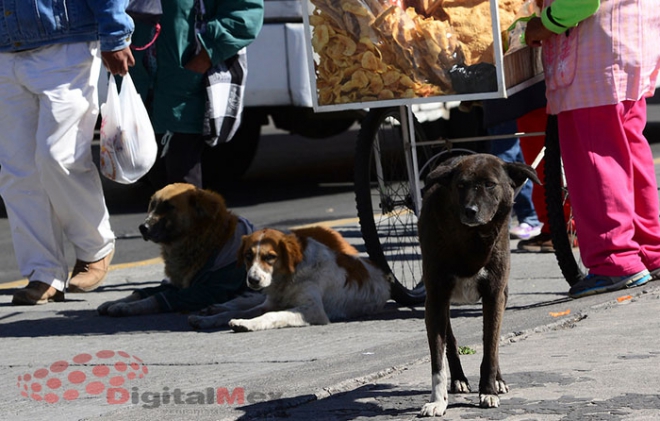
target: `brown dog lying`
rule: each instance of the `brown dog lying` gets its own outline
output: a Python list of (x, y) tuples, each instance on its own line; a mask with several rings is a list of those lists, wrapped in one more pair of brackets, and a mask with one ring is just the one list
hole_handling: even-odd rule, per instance
[(127, 316), (177, 311), (196, 311), (217, 303), (228, 301), (246, 290), (244, 283), (246, 272), (243, 265), (237, 265), (237, 254), (242, 236), (252, 233), (253, 227), (248, 221), (235, 215), (227, 209), (223, 198), (215, 192), (199, 189), (192, 185), (183, 183), (174, 183), (154, 193), (151, 199), (146, 219), (139, 227), (144, 239), (160, 244), (165, 274), (169, 280), (160, 286), (138, 290), (122, 300), (106, 302), (97, 308), (100, 315)]
[(423, 278), (427, 293), (425, 319), (431, 356), (432, 378), (432, 401), (423, 406), (421, 416), (442, 416), (447, 408), (448, 384), (447, 361), (451, 378), (452, 393), (471, 391), (460, 362), (457, 343), (451, 328), (450, 315), (450, 303), (463, 304), (474, 303), (481, 299), (483, 308), (483, 342), (484, 350), (479, 388), (480, 407), (499, 407), (498, 393), (507, 393), (508, 387), (501, 376), (498, 358), (498, 345), (502, 321), (507, 299), (510, 262), (509, 233), (509, 222), (514, 199), (514, 191), (529, 179), (541, 184), (533, 168), (519, 163), (506, 163), (493, 155), (477, 154), (455, 158), (441, 165), (429, 174), (418, 226), (422, 254)]

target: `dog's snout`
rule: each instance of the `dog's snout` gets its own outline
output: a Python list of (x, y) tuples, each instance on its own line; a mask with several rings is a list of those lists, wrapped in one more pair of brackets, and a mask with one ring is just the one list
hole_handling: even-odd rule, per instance
[(469, 218), (473, 218), (477, 215), (478, 211), (478, 207), (475, 205), (468, 205), (464, 207), (464, 212), (465, 216)]
[(149, 240), (149, 229), (147, 224), (145, 223), (139, 225), (139, 230), (144, 240), (147, 241)]
[(460, 216), (460, 219), (463, 224), (467, 226), (477, 226), (483, 224), (482, 218), (480, 214), (481, 212), (479, 206), (476, 204), (467, 204), (462, 207), (463, 210)]
[(247, 279), (247, 283), (250, 288), (254, 289), (258, 289), (260, 284), (260, 278), (255, 277), (251, 276), (248, 276)]

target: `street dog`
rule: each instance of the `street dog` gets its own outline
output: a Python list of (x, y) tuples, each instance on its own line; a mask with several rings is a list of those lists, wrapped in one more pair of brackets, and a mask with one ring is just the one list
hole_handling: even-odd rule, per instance
[(241, 298), (210, 308), (205, 314), (189, 316), (189, 323), (199, 330), (229, 325), (234, 331), (254, 331), (279, 328), (327, 324), (333, 321), (358, 317), (380, 311), (390, 296), (390, 282), (385, 273), (369, 261), (358, 256), (358, 252), (336, 231), (321, 226), (293, 230), (289, 234), (273, 229), (263, 229), (243, 237), (239, 255), (247, 270), (247, 286), (252, 290), (264, 292), (266, 298), (257, 304)]
[(160, 245), (166, 279), (160, 286), (137, 290), (127, 297), (119, 300), (106, 302), (97, 308), (99, 315), (120, 316), (130, 316), (166, 312), (197, 311), (216, 303), (226, 302), (247, 290), (243, 283), (247, 272), (242, 265), (237, 265), (237, 254), (242, 236), (251, 233), (253, 229), (251, 223), (228, 210), (221, 195), (212, 191), (199, 189), (189, 183), (173, 183), (154, 193), (150, 200), (147, 216), (139, 228), (145, 241), (152, 241)]
[(510, 265), (509, 221), (514, 200), (514, 190), (524, 184), (528, 178), (541, 184), (533, 168), (521, 163), (506, 163), (493, 155), (475, 154), (451, 159), (433, 170), (426, 179), (422, 209), (418, 222), (418, 228), (422, 257), (423, 280), (426, 290), (425, 320), (431, 357), (432, 391), (430, 403), (425, 404), (421, 411), (421, 416), (443, 416), (448, 404), (448, 365), (451, 393), (467, 393), (471, 389), (461, 366), (457, 342), (452, 331), (450, 319), (450, 304), (469, 304), (482, 300), (483, 316), (483, 340), (484, 354), (480, 370), (479, 399), (480, 407), (499, 407), (499, 394), (509, 392), (500, 372), (498, 343), (508, 292), (508, 281)]

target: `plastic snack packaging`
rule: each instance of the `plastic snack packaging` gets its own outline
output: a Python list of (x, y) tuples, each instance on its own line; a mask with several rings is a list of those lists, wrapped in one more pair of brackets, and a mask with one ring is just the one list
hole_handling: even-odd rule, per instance
[(507, 35), (504, 49), (506, 56), (527, 46), (524, 35), (525, 35), (526, 25), (533, 17), (540, 16), (541, 12), (539, 1), (535, 0), (526, 0), (519, 10), (513, 23), (509, 27), (506, 32)]

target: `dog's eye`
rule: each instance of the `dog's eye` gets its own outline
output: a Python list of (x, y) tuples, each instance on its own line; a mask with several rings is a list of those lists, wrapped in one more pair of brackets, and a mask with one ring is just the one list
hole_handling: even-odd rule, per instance
[(251, 252), (247, 252), (244, 257), (246, 260), (251, 261), (254, 259), (254, 254)]
[(462, 190), (463, 189), (465, 188), (465, 184), (463, 183), (458, 183), (457, 186), (457, 188)]
[(494, 189), (497, 185), (496, 183), (492, 182), (485, 182), (484, 185), (486, 189), (490, 190)]
[(267, 263), (271, 264), (275, 262), (277, 259), (277, 255), (275, 254), (268, 254), (263, 257), (263, 260)]

